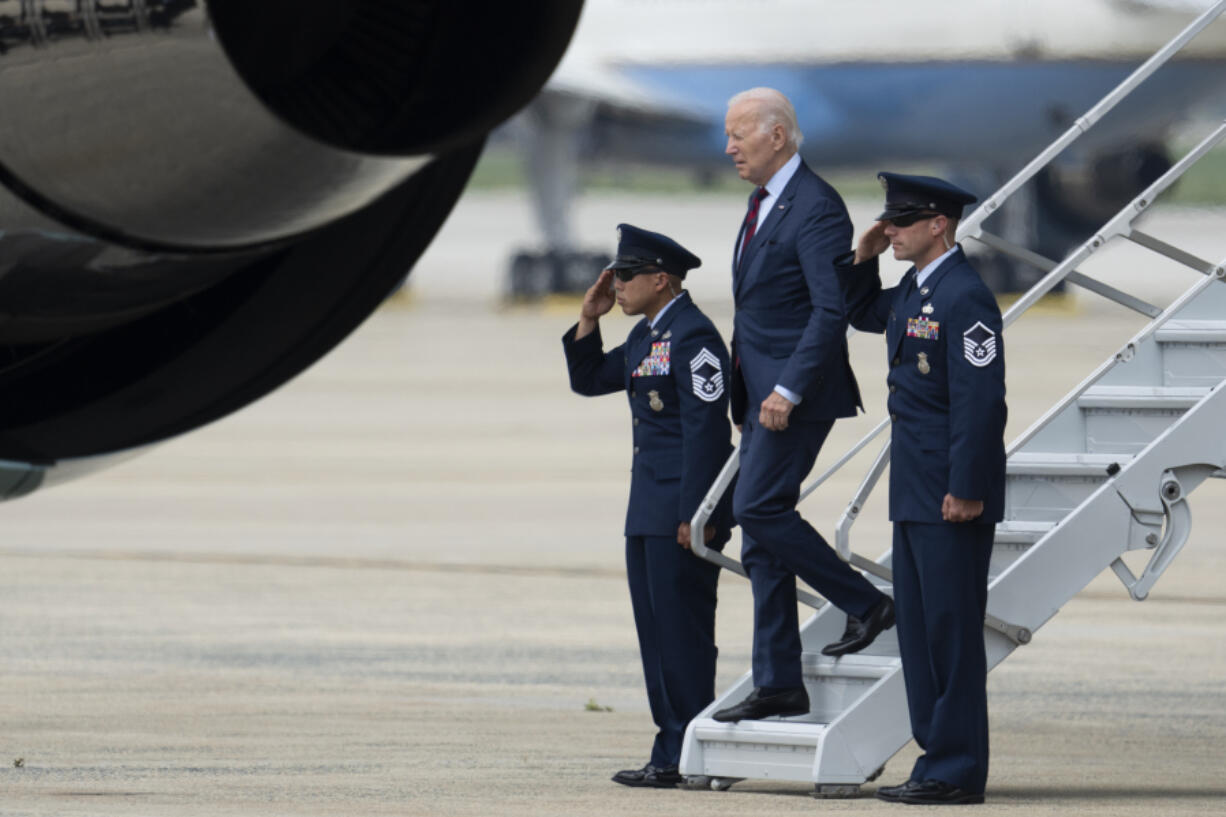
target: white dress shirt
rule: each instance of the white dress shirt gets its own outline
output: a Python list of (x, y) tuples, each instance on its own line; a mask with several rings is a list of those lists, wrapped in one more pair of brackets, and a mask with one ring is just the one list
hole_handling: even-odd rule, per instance
[[(755, 234), (759, 231), (771, 212), (780, 195), (800, 165), (801, 159), (799, 153), (795, 153), (771, 178), (764, 186), (767, 192), (766, 197), (760, 202), (755, 229)], [(738, 243), (735, 262), (739, 263), (741, 252), (744, 248)]]
[(669, 302), (663, 306), (649, 322), (649, 328), (653, 329), (665, 313), (681, 295), (677, 293)]
[[(760, 203), (756, 225), (755, 233), (760, 231), (766, 220), (773, 211), (775, 205), (786, 186), (799, 167), (801, 162), (800, 153), (795, 153), (771, 178), (764, 186), (768, 194)], [(802, 399), (800, 395), (777, 383), (773, 390), (795, 405), (799, 405)], [(738, 247), (738, 261), (741, 248)]]

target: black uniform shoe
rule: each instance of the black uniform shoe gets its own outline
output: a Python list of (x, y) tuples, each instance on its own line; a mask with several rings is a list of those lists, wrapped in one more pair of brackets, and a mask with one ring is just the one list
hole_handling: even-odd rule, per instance
[(612, 777), (612, 781), (625, 785), (635, 787), (674, 788), (683, 781), (683, 777), (679, 774), (677, 766), (657, 767), (649, 763), (640, 769), (619, 771)]
[(880, 787), (876, 790), (875, 795), (878, 799), (888, 802), (900, 802), (900, 796), (904, 793), (922, 787), (922, 782), (908, 779), (904, 784), (892, 786), (884, 786)]
[(984, 803), (984, 795), (980, 793), (974, 793), (963, 790), (951, 784), (936, 780), (927, 780), (911, 790), (900, 793), (899, 801), (906, 804), (937, 805), (979, 804)]
[(715, 712), (712, 716), (714, 720), (722, 722), (733, 722), (743, 720), (754, 720), (772, 716), (790, 716), (807, 714), (810, 710), (808, 694), (803, 687), (790, 688), (774, 694), (763, 694), (761, 688), (755, 688), (745, 700), (738, 704)]
[(848, 615), (847, 626), (841, 639), (824, 647), (821, 651), (823, 655), (836, 656), (857, 652), (869, 646), (881, 632), (895, 625), (895, 609), (893, 600), (887, 595), (877, 604), (863, 621)]

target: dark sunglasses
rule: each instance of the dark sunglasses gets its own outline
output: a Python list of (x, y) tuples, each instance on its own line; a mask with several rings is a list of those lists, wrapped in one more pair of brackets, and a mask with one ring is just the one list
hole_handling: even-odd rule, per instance
[(905, 228), (924, 220), (929, 220), (938, 216), (940, 213), (924, 212), (918, 212), (916, 213), (910, 213), (884, 220), (888, 223), (900, 228)]
[(613, 270), (614, 276), (624, 283), (628, 283), (635, 277), (639, 275), (657, 273), (662, 271), (658, 267), (652, 266), (640, 266), (642, 267), (623, 268)]

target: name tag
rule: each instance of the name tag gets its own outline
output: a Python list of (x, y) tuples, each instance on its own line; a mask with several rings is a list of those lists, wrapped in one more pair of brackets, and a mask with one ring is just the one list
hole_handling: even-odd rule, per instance
[(930, 320), (926, 318), (909, 318), (907, 324), (907, 336), (922, 339), (935, 340), (939, 338), (939, 322)]

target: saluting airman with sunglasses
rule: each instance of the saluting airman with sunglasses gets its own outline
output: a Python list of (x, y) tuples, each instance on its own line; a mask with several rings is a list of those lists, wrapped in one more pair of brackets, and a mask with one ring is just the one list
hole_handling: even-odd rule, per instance
[[(1005, 485), (1005, 376), (1002, 318), (995, 299), (954, 239), (964, 206), (977, 200), (972, 194), (935, 177), (879, 173), (886, 195), (886, 209), (859, 241), (856, 250), (834, 261), (844, 289), (850, 324), (860, 330), (886, 333), (888, 406), (892, 422), (889, 515), (894, 524), (892, 562), (899, 645), (914, 737), (922, 752), (905, 783), (878, 788), (877, 797), (890, 802), (931, 805), (982, 803), (988, 768), (988, 725), (984, 631), (988, 575), (996, 522), (1003, 518)], [(882, 289), (876, 257), (892, 246), (895, 258), (914, 264), (896, 287)]]
[[(677, 770), (686, 724), (713, 700), (717, 650), (714, 629), (718, 567), (695, 556), (690, 550), (690, 520), (732, 450), (725, 379), (729, 372), (728, 353), (719, 332), (681, 287), (688, 270), (699, 267), (701, 260), (669, 237), (621, 223), (616, 257), (585, 295), (578, 322), (562, 337), (573, 391), (590, 396), (626, 391), (632, 415), (633, 446), (631, 487), (624, 532), (627, 574), (651, 713), (658, 730), (647, 765), (614, 774), (613, 781), (631, 786), (670, 788), (683, 781)], [(598, 320), (617, 303), (627, 315), (643, 315), (622, 345), (605, 353)], [(730, 516), (726, 502), (703, 533), (707, 546), (719, 549), (730, 537)]]

